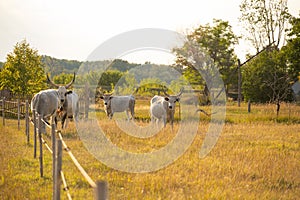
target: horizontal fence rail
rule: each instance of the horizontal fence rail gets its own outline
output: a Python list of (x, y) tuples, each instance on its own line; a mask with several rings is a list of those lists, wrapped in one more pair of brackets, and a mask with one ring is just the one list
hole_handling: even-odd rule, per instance
[[(69, 200), (72, 199), (69, 188), (65, 178), (64, 173), (61, 169), (62, 161), (62, 145), (64, 150), (68, 153), (73, 162), (80, 172), (96, 193), (100, 191), (104, 191), (108, 189), (101, 189), (97, 188), (97, 184), (95, 183), (80, 164), (76, 158), (70, 150), (70, 149), (64, 141), (62, 136), (61, 131), (55, 130), (55, 124), (50, 125), (43, 119), (38, 114), (34, 114), (39, 117), (37, 117), (38, 121), (35, 119), (31, 120), (33, 124), (37, 123), (37, 131), (40, 143), (40, 158), (39, 156), (40, 164), (40, 172), (41, 178), (43, 175), (43, 153), (41, 145), (44, 144), (49, 151), (53, 156), (53, 199), (60, 199), (60, 185), (63, 184), (63, 188), (66, 193)], [(41, 127), (42, 123), (51, 130), (52, 134), (52, 150), (47, 143), (43, 138), (41, 132)], [(101, 195), (96, 195), (96, 199), (101, 199), (107, 199), (107, 192), (104, 194), (99, 194)], [(54, 145), (53, 141), (56, 134), (58, 134), (59, 138)], [(103, 188), (104, 184), (98, 186)], [(107, 184), (104, 186), (107, 187)], [(103, 198), (103, 195), (106, 197)]]
[[(34, 111), (36, 118), (30, 120), (36, 128), (35, 133), (39, 133), (37, 135), (39, 139), (40, 147), (40, 154), (39, 158), (40, 164), (40, 172), (41, 178), (43, 175), (43, 154), (42, 145), (43, 143), (48, 150), (53, 156), (53, 199), (60, 199), (60, 185), (63, 184), (63, 189), (66, 193), (68, 199), (71, 200), (72, 198), (70, 192), (64, 173), (61, 169), (62, 163), (62, 148), (67, 152), (74, 164), (89, 184), (94, 190), (96, 194), (96, 199), (107, 199), (107, 194), (107, 189), (103, 188), (96, 188), (99, 187), (107, 187), (107, 184), (101, 184), (99, 185), (95, 183), (80, 164), (67, 145), (64, 141), (62, 136), (61, 131), (55, 129), (55, 124), (51, 123), (51, 126)], [(51, 132), (52, 149), (44, 139), (43, 139), (41, 131), (41, 125), (44, 124), (48, 128), (50, 128)], [(55, 140), (56, 134), (60, 137)], [(100, 192), (106, 191), (104, 194), (98, 192)], [(36, 155), (36, 152), (33, 153)]]
[(93, 181), (84, 169), (77, 160), (73, 154), (70, 149), (66, 144), (63, 139), (60, 131), (58, 131), (58, 133), (60, 140), (61, 140), (64, 147), (64, 149), (69, 155), (75, 165), (84, 177), (87, 180), (91, 187), (95, 188), (96, 186), (95, 182)]

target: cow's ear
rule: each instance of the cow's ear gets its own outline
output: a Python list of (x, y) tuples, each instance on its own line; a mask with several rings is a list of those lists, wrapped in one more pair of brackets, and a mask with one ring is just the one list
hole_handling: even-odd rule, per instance
[(167, 97), (163, 98), (167, 101), (169, 101), (169, 98)]
[(72, 91), (67, 91), (65, 94), (65, 96), (72, 93)]

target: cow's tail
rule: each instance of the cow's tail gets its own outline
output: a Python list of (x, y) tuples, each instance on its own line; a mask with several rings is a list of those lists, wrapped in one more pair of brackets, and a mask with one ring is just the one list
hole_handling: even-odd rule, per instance
[(31, 101), (30, 107), (32, 112), (32, 115), (31, 122), (34, 123), (34, 119), (33, 121), (34, 116), (33, 111), (35, 110), (36, 113), (37, 111), (37, 107), (39, 99), (40, 94), (39, 93), (35, 95), (34, 96)]
[(32, 112), (34, 108), (35, 109), (37, 104), (38, 98), (40, 94), (36, 94), (36, 96), (35, 94), (31, 101), (31, 110)]

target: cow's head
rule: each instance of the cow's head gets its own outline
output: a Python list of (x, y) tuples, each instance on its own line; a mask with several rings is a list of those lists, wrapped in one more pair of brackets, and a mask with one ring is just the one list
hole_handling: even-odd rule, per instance
[(103, 100), (104, 104), (106, 107), (110, 107), (111, 103), (111, 99), (113, 98), (112, 94), (103, 94), (105, 95), (101, 95), (100, 98), (101, 99)]
[(180, 97), (183, 92), (183, 88), (181, 88), (180, 92), (176, 95), (170, 95), (166, 93), (168, 92), (164, 91), (165, 96), (166, 95), (164, 99), (168, 102), (168, 108), (172, 110), (175, 109), (175, 103), (180, 101)]
[(48, 83), (56, 88), (57, 88), (58, 97), (60, 101), (60, 104), (63, 105), (66, 99), (67, 94), (69, 94), (73, 92), (71, 91), (66, 90), (74, 83), (75, 79), (75, 72), (73, 78), (71, 82), (64, 86), (58, 85), (52, 82), (49, 77), (47, 73), (47, 79)]
[(111, 102), (112, 97), (113, 98), (112, 94), (104, 94), (100, 96), (100, 99), (102, 99), (105, 107), (105, 112), (110, 119), (112, 118)]

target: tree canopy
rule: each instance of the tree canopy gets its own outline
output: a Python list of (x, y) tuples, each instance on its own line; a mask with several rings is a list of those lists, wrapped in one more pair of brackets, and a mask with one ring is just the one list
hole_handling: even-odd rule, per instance
[[(238, 42), (238, 38), (233, 32), (231, 27), (227, 21), (223, 21), (219, 19), (214, 19), (213, 25), (205, 24), (207, 25), (201, 25), (192, 32), (193, 33), (187, 35), (187, 40), (183, 46), (184, 47), (173, 49), (177, 56), (176, 62), (177, 68), (180, 68), (184, 75), (191, 84), (204, 84), (203, 79), (208, 81), (207, 77), (202, 77), (206, 74), (211, 73), (212, 65), (219, 71), (225, 83), (227, 83), (227, 86), (232, 85), (236, 85), (236, 81), (232, 80), (229, 80), (229, 76), (232, 72), (235, 66), (237, 58), (234, 52), (234, 47)], [(212, 62), (210, 66), (206, 65), (207, 57), (209, 57)], [(198, 66), (198, 69), (195, 67)]]
[(38, 51), (31, 48), (27, 42), (24, 40), (15, 45), (13, 52), (9, 53), (7, 56), (6, 61), (0, 73), (0, 89), (9, 89), (12, 93), (26, 95), (32, 94), (37, 92), (46, 87), (46, 78), (42, 67), (41, 58), (38, 54)]
[[(269, 102), (276, 103), (278, 106), (281, 101), (288, 101), (292, 99), (291, 83), (297, 77), (300, 70), (299, 65), (299, 43), (299, 22), (296, 18), (292, 18), (291, 22), (292, 28), (288, 31), (285, 29), (291, 17), (287, 10), (286, 1), (278, 0), (273, 1), (265, 0), (257, 0), (253, 1), (249, 0), (244, 0), (241, 5), (242, 19), (247, 22), (248, 26), (247, 29), (252, 38), (253, 45), (257, 50), (265, 46), (269, 46), (266, 51), (262, 53), (242, 68), (243, 74), (243, 92), (245, 99), (257, 102)], [(283, 44), (284, 36), (287, 32), (289, 38), (286, 46), (281, 47), (280, 44)]]
[(292, 26), (288, 31), (288, 37), (287, 44), (282, 49), (282, 51), (285, 56), (286, 61), (288, 66), (287, 70), (293, 80), (296, 80), (299, 75), (300, 69), (300, 22), (300, 18), (292, 17), (294, 18), (291, 18), (290, 22)]
[(243, 25), (245, 30), (245, 37), (250, 41), (257, 52), (262, 49), (266, 46), (270, 44), (274, 44), (278, 48), (284, 43), (285, 35), (285, 30), (287, 27), (290, 16), (288, 9), (286, 0), (242, 0), (240, 7), (241, 14), (240, 21)]

